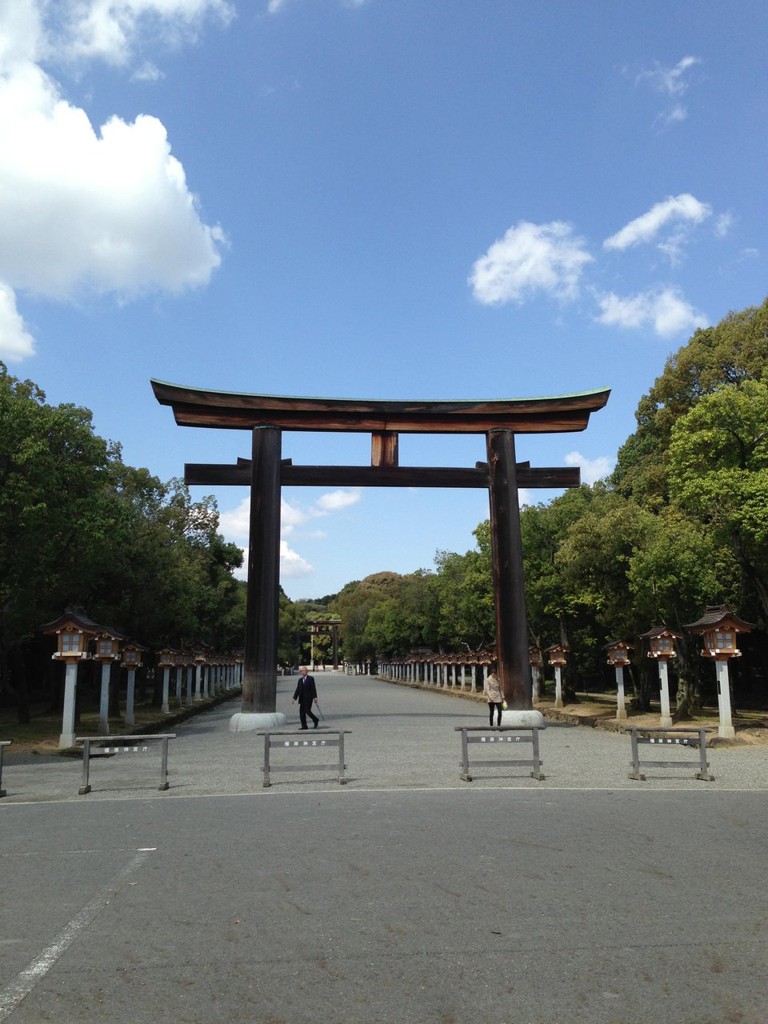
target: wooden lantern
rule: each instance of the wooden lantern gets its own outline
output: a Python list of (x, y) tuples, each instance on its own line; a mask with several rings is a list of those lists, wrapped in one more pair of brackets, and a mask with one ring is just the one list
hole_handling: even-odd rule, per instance
[(702, 618), (691, 624), (686, 624), (684, 628), (688, 631), (703, 634), (703, 656), (719, 660), (724, 660), (742, 656), (737, 644), (738, 633), (749, 633), (755, 625), (741, 620), (724, 605), (717, 606), (708, 606)]
[(89, 648), (90, 641), (101, 632), (102, 627), (88, 618), (84, 613), (74, 609), (67, 609), (60, 618), (42, 627), (43, 634), (56, 635), (57, 641), (57, 651), (51, 656), (55, 660), (61, 660), (65, 662), (76, 661), (88, 659), (91, 655)]
[(121, 664), (125, 668), (130, 670), (139, 668), (142, 664), (142, 653), (144, 649), (142, 646), (134, 642), (129, 642), (124, 645), (122, 652)]
[(741, 655), (737, 645), (737, 634), (749, 632), (754, 628), (754, 624), (741, 620), (724, 605), (708, 606), (703, 616), (695, 622), (684, 626), (687, 631), (702, 634), (704, 645), (702, 655), (714, 659), (717, 679), (719, 719), (718, 735), (725, 738), (735, 738), (735, 730), (732, 715), (728, 661)]
[(103, 630), (96, 638), (93, 659), (104, 664), (119, 660), (121, 656), (120, 651), (120, 636)]
[(545, 650), (548, 660), (548, 664), (552, 666), (564, 666), (567, 662), (567, 655), (569, 652), (569, 647), (564, 644), (555, 644)]
[(170, 648), (163, 648), (158, 653), (158, 661), (157, 663), (159, 668), (167, 669), (174, 668), (177, 664), (177, 652)]
[(606, 650), (607, 650), (608, 664), (617, 667), (623, 667), (629, 664), (630, 660), (630, 656), (629, 652), (634, 649), (634, 645), (621, 641), (616, 641), (607, 645)]
[(649, 647), (646, 657), (666, 661), (677, 656), (675, 644), (675, 639), (681, 639), (683, 635), (672, 630), (664, 624), (653, 628), (645, 633), (641, 634), (641, 639), (647, 639)]

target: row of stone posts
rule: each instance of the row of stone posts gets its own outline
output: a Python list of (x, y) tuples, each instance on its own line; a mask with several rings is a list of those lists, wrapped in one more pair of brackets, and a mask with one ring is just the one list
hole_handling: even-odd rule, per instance
[[(146, 648), (110, 627), (105, 627), (89, 619), (82, 610), (70, 608), (58, 619), (42, 627), (42, 633), (57, 636), (57, 649), (51, 657), (65, 664), (65, 687), (62, 730), (58, 746), (65, 748), (75, 744), (76, 692), (79, 664), (89, 660), (101, 664), (101, 679), (99, 728), (102, 735), (109, 735), (109, 690), (113, 664), (118, 664), (127, 672), (126, 704), (123, 722), (127, 728), (135, 725), (134, 709), (136, 672), (142, 665)], [(175, 673), (174, 684), (176, 705), (181, 707), (207, 700), (242, 686), (243, 670), (243, 653), (222, 656), (216, 654), (203, 643), (195, 643), (186, 651), (165, 648), (158, 652), (158, 669), (163, 672), (162, 711), (169, 714), (171, 698), (171, 672)]]
[[(416, 651), (403, 657), (379, 661), (379, 677), (399, 682), (429, 685), (455, 691), (482, 692), (490, 667), (497, 659), (492, 651), (440, 655)], [(741, 654), (737, 644), (737, 634), (750, 632), (755, 626), (739, 618), (724, 605), (708, 606), (700, 619), (683, 627), (687, 632), (701, 635), (703, 640), (702, 656), (714, 661), (716, 670), (719, 717), (718, 735), (727, 739), (736, 735), (732, 717), (728, 662)], [(647, 657), (656, 661), (659, 675), (660, 727), (667, 728), (673, 726), (668, 677), (668, 661), (676, 657), (675, 641), (684, 637), (664, 624), (642, 634), (640, 639), (648, 643)], [(528, 659), (531, 670), (532, 705), (540, 701), (539, 682), (543, 675), (544, 659), (553, 668), (555, 685), (554, 708), (563, 708), (563, 672), (569, 652), (568, 645), (560, 643), (543, 649), (532, 645), (528, 650)], [(615, 668), (617, 688), (617, 720), (627, 719), (624, 672), (630, 661), (630, 652), (635, 645), (618, 640), (606, 645), (608, 664)]]
[(485, 680), (495, 659), (494, 654), (487, 652), (471, 652), (445, 655), (415, 652), (405, 656), (388, 660), (380, 659), (378, 663), (378, 675), (382, 678), (399, 682), (432, 685), (438, 688), (461, 692), (482, 692)]
[(171, 673), (174, 673), (174, 693), (177, 706), (183, 707), (224, 694), (242, 685), (243, 657), (218, 655), (200, 645), (187, 652), (166, 648), (158, 652), (158, 668), (163, 671), (162, 710), (165, 714), (170, 712)]

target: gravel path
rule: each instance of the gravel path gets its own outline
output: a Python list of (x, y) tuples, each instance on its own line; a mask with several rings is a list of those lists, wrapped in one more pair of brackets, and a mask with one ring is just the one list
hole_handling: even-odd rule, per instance
[[(768, 778), (768, 747), (714, 747), (707, 753), (713, 782), (697, 781), (698, 753), (695, 749), (641, 747), (641, 758), (686, 761), (681, 767), (647, 768), (645, 782), (630, 779), (630, 736), (593, 728), (551, 722), (541, 734), (542, 781), (531, 778), (529, 766), (511, 763), (474, 769), (472, 783), (460, 781), (459, 770), (461, 747), (457, 726), (484, 726), (487, 721), (484, 703), (456, 695), (395, 685), (368, 677), (316, 672), (323, 721), (318, 732), (299, 733), (297, 708), (290, 701), (296, 677), (279, 679), (277, 709), (287, 714), (289, 731), (296, 730), (296, 739), (320, 739), (324, 729), (345, 729), (346, 787), (340, 787), (333, 771), (275, 772), (269, 789), (262, 788), (263, 739), (255, 733), (230, 733), (229, 720), (239, 709), (239, 700), (227, 702), (175, 727), (169, 751), (169, 791), (158, 792), (160, 770), (159, 744), (151, 744), (148, 754), (96, 759), (91, 766), (92, 791), (87, 798), (78, 795), (82, 772), (81, 760), (54, 756), (15, 765), (10, 757), (3, 773), (4, 803), (31, 801), (133, 798), (166, 799), (183, 796), (259, 793), (269, 797), (276, 793), (339, 790), (478, 789), (493, 788), (539, 790), (621, 790), (764, 791)], [(289, 755), (277, 750), (272, 765), (335, 761), (336, 752), (299, 751)], [(479, 754), (472, 748), (472, 758), (527, 759), (532, 755), (530, 746), (505, 744)]]

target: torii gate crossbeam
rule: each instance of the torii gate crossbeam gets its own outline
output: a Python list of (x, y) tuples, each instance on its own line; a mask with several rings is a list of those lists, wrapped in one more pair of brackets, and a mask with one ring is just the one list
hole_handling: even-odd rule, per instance
[[(515, 433), (577, 432), (586, 428), (591, 413), (605, 406), (611, 391), (605, 389), (545, 398), (469, 401), (371, 401), (265, 396), (195, 389), (152, 380), (156, 400), (172, 407), (178, 425), (252, 430), (252, 457), (233, 466), (186, 464), (185, 481), (192, 485), (250, 485), (251, 499), (243, 695), (243, 711), (275, 712), (276, 686), (281, 486), (387, 486), (486, 487), (489, 495), (496, 623), (498, 673), (508, 705), (514, 709), (532, 706), (518, 498), (519, 486), (552, 488), (579, 486), (579, 469), (565, 468), (531, 469), (528, 463), (515, 462)], [(295, 466), (281, 455), (282, 431), (371, 432), (371, 466)], [(399, 467), (398, 433), (474, 433), (486, 436), (487, 461), (472, 468)]]

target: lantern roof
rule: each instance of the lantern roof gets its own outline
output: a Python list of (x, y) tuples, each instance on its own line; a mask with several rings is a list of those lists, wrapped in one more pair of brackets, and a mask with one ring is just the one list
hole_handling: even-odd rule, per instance
[(93, 635), (106, 635), (118, 639), (125, 639), (124, 635), (112, 627), (102, 625), (89, 618), (83, 609), (78, 606), (67, 606), (64, 613), (56, 619), (41, 626), (41, 630), (45, 635), (55, 634), (66, 628), (74, 628)]
[(137, 641), (133, 640), (126, 640), (124, 645), (124, 649), (128, 648), (133, 649), (140, 651), (147, 651), (148, 649), (146, 646)]
[(706, 607), (704, 615), (698, 621), (688, 624), (684, 624), (683, 628), (691, 632), (702, 633), (718, 627), (728, 626), (736, 632), (749, 632), (755, 628), (755, 624), (744, 621), (738, 617), (725, 605), (711, 605)]
[(605, 645), (605, 649), (609, 650), (622, 648), (620, 649), (635, 650), (635, 645), (622, 640), (615, 640), (610, 642)]
[(685, 635), (673, 630), (665, 624), (663, 624), (649, 630), (639, 635), (641, 639), (653, 639), (665, 636), (668, 636), (677, 639), (682, 639)]

